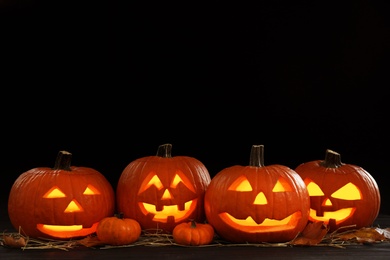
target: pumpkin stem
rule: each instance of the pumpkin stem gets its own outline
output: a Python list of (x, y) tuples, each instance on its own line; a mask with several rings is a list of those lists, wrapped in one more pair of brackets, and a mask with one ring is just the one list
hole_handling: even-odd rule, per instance
[(72, 154), (66, 151), (59, 151), (59, 152), (55, 161), (55, 166), (54, 164), (53, 170), (62, 170), (71, 171), (71, 162)]
[(124, 213), (123, 212), (119, 212), (119, 213), (114, 214), (114, 216), (120, 219), (123, 219), (124, 217)]
[(172, 149), (172, 144), (171, 144), (167, 143), (169, 144), (164, 144), (159, 146), (157, 152), (157, 156), (166, 158), (170, 158), (172, 157), (171, 153)]
[(340, 154), (336, 152), (329, 149), (327, 149), (326, 152), (325, 156), (325, 160), (320, 163), (321, 166), (328, 168), (337, 168), (343, 165), (342, 161), (341, 163), (341, 158)]
[(193, 219), (189, 220), (191, 221), (191, 226), (189, 227), (193, 228), (196, 228), (196, 221)]
[(264, 145), (252, 145), (250, 156), (249, 166), (259, 167), (263, 167), (264, 165)]

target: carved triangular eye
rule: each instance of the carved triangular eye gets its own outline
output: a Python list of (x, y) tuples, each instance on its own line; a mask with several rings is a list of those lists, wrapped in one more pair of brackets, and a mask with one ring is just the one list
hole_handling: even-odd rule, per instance
[(335, 198), (347, 200), (360, 200), (362, 199), (362, 195), (358, 187), (351, 183), (348, 183), (333, 193), (331, 196)]
[(280, 177), (276, 183), (272, 191), (275, 192), (283, 192), (292, 191), (292, 187), (291, 186), (285, 179)]
[(155, 172), (151, 172), (148, 176), (149, 177), (145, 178), (143, 182), (139, 191), (139, 193), (140, 193), (148, 189), (149, 187), (154, 185), (159, 190), (163, 188), (163, 185), (161, 181), (158, 176), (157, 176)]
[(316, 183), (309, 179), (305, 180), (306, 185), (308, 190), (309, 196), (324, 196), (324, 194), (322, 190)]
[(246, 191), (251, 191), (253, 190), (248, 180), (245, 176), (241, 176), (235, 180), (230, 186), (228, 189), (229, 190), (245, 192)]
[(47, 192), (43, 195), (43, 198), (62, 198), (67, 196), (56, 186), (55, 186), (53, 187)]
[(100, 193), (94, 186), (90, 185), (89, 184), (83, 193), (85, 195), (99, 195)]
[(177, 171), (172, 182), (170, 186), (172, 188), (176, 188), (179, 183), (183, 183), (188, 189), (195, 193), (195, 190), (189, 179), (185, 176), (183, 172), (179, 171)]

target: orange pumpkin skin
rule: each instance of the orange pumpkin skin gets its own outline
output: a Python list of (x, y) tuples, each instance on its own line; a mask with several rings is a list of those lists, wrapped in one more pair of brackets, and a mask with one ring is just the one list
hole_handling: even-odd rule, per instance
[(202, 222), (205, 220), (204, 207), (204, 195), (207, 187), (211, 180), (208, 170), (200, 161), (192, 157), (184, 156), (171, 156), (171, 144), (160, 145), (156, 156), (149, 156), (137, 159), (131, 162), (123, 171), (119, 179), (116, 191), (116, 199), (118, 212), (122, 212), (126, 218), (131, 218), (137, 220), (143, 229), (159, 229), (163, 232), (171, 233), (173, 229), (176, 225), (187, 221), (193, 219), (198, 222)]
[(263, 157), (263, 145), (253, 145), (251, 153), (250, 166), (234, 166), (223, 169), (213, 177), (205, 196), (205, 211), (208, 223), (212, 225), (219, 236), (228, 241), (239, 243), (284, 242), (291, 240), (307, 226), (309, 211), (309, 198), (307, 190), (303, 181), (295, 171), (283, 165), (276, 165), (264, 166)]
[(106, 244), (113, 245), (117, 246), (130, 244), (138, 240), (141, 234), (141, 227), (137, 221), (133, 219), (117, 217), (116, 215), (112, 217), (107, 217), (102, 219), (99, 223), (97, 227), (96, 234), (99, 240)]
[(204, 223), (206, 224), (197, 223), (194, 221), (189, 221), (191, 222), (183, 223), (179, 224), (174, 228), (172, 233), (174, 241), (178, 244), (192, 246), (206, 245), (211, 243), (214, 238), (214, 229), (211, 224)]
[[(84, 237), (95, 232), (99, 221), (103, 218), (114, 214), (115, 204), (115, 194), (111, 185), (103, 175), (94, 169), (86, 167), (82, 167), (70, 166), (70, 162), (71, 154), (61, 150), (57, 158), (55, 168), (41, 167), (32, 169), (21, 174), (14, 183), (10, 191), (8, 203), (8, 212), (11, 223), (16, 230), (20, 229), (22, 234), (32, 237), (39, 237), (61, 239), (65, 239), (79, 237)], [(54, 231), (55, 226), (62, 226), (62, 231)], [(78, 225), (78, 229), (74, 228)]]
[[(309, 189), (311, 209), (309, 220), (314, 221), (323, 221), (328, 227), (331, 233), (341, 227), (345, 228), (351, 225), (351, 228), (360, 228), (372, 225), (379, 213), (381, 200), (378, 185), (372, 176), (362, 168), (355, 165), (342, 163), (339, 154), (331, 150), (327, 150), (325, 160), (317, 160), (300, 164), (295, 170), (301, 177)], [(345, 195), (341, 196), (339, 192), (347, 189), (349, 187), (350, 189)], [(317, 191), (315, 195), (310, 187), (315, 186)], [(342, 215), (335, 215), (339, 213)]]

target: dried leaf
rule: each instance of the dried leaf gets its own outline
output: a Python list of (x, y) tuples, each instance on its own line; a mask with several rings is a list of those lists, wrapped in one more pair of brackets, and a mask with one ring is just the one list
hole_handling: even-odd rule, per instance
[(305, 228), (291, 243), (293, 245), (315, 245), (321, 242), (322, 240), (329, 230), (329, 228), (322, 223), (324, 222), (309, 222)]
[(381, 234), (374, 228), (361, 228), (361, 229), (348, 233), (340, 235), (339, 238), (343, 240), (353, 240), (353, 239), (360, 243), (372, 243), (386, 240), (386, 237), (382, 234)]
[(390, 239), (390, 228), (383, 229), (379, 228), (376, 228), (376, 231), (384, 236), (385, 238)]
[(82, 239), (78, 240), (78, 243), (86, 247), (91, 247), (105, 245), (105, 243), (104, 243), (97, 238), (97, 236), (89, 236)]
[(3, 244), (8, 247), (15, 248), (21, 248), (26, 246), (27, 244), (26, 240), (23, 236), (19, 235), (15, 235), (17, 236), (11, 234), (7, 235), (4, 234), (3, 237)]

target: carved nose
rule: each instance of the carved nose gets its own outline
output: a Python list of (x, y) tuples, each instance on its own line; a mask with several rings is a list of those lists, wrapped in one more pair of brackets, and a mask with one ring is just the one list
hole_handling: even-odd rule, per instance
[(265, 205), (267, 204), (267, 200), (265, 194), (262, 192), (261, 192), (256, 196), (255, 200), (253, 204), (258, 205)]
[(172, 197), (172, 196), (168, 189), (166, 189), (163, 194), (161, 199), (164, 200), (173, 198)]
[(82, 212), (83, 210), (82, 206), (76, 201), (78, 200), (73, 199), (68, 205), (64, 212), (67, 213), (78, 212)]

